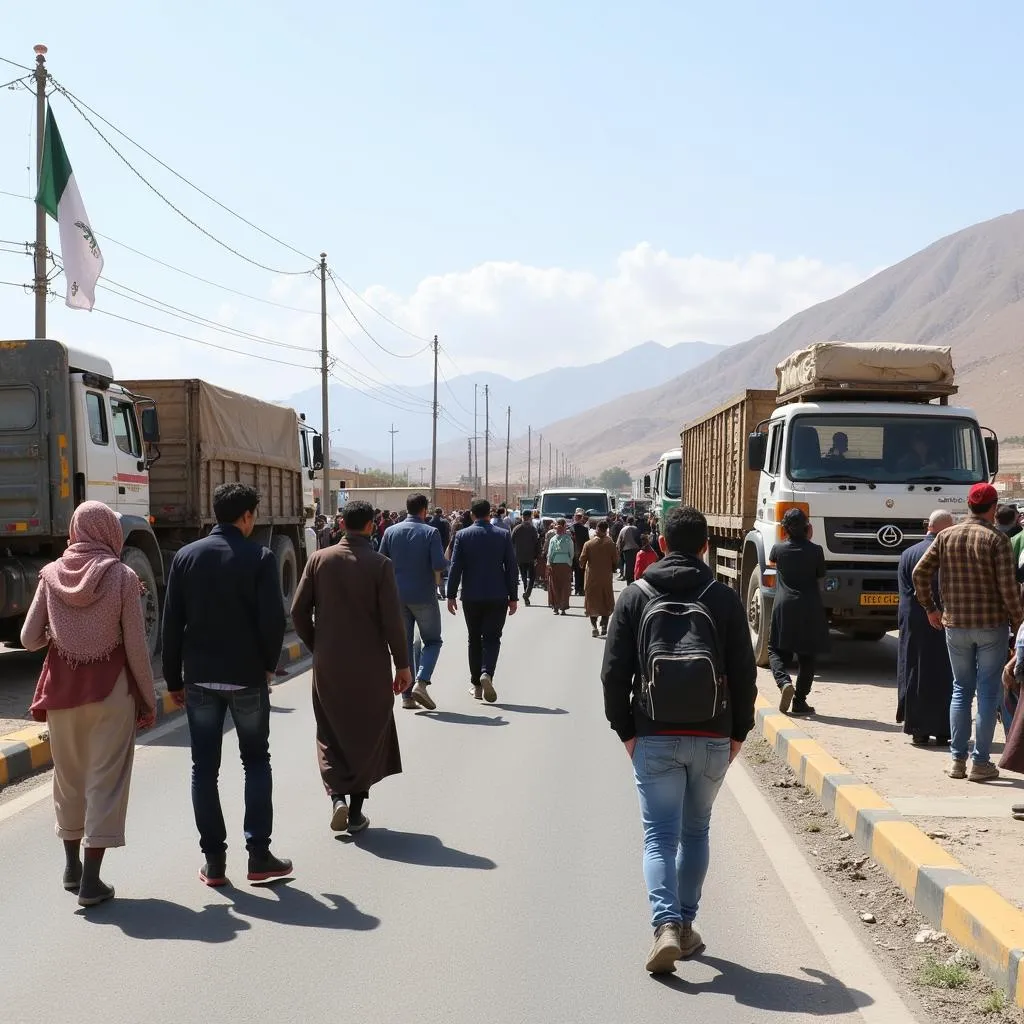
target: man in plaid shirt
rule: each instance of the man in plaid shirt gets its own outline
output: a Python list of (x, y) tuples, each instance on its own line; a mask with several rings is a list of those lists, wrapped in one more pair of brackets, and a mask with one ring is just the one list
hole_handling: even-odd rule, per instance
[[(1007, 659), (1011, 629), (1015, 634), (1024, 619), (1010, 540), (994, 526), (998, 496), (994, 487), (985, 483), (973, 486), (967, 498), (971, 515), (966, 521), (939, 534), (914, 571), (913, 578), (917, 601), (926, 609), (931, 625), (938, 630), (945, 627), (947, 646), (954, 675), (954, 683), (950, 714), (952, 764), (946, 772), (951, 778), (982, 782), (998, 778), (1000, 773), (989, 757), (1000, 702), (1002, 669)], [(966, 764), (971, 731), (971, 709), (976, 692), (978, 704), (972, 765), (968, 776)], [(943, 611), (934, 605), (932, 583), (938, 572)]]

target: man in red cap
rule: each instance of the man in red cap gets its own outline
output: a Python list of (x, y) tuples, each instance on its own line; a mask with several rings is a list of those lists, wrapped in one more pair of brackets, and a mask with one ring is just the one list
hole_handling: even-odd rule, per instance
[[(1010, 540), (994, 526), (998, 494), (989, 483), (980, 483), (971, 488), (968, 497), (970, 516), (963, 522), (940, 533), (912, 573), (916, 599), (923, 606), (934, 629), (944, 629), (954, 677), (950, 717), (952, 763), (947, 772), (951, 778), (982, 782), (998, 778), (1000, 773), (989, 757), (1000, 702), (1002, 669), (1007, 659), (1010, 631), (1016, 632), (1024, 618)], [(972, 767), (967, 775), (967, 760), (971, 729), (971, 713), (975, 692), (978, 700)], [(939, 611), (934, 602), (933, 584), (937, 573), (943, 609)]]

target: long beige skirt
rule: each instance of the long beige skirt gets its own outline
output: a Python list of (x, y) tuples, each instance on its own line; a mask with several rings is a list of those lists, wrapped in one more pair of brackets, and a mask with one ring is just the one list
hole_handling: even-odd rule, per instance
[(49, 711), (47, 715), (51, 752), (54, 766), (53, 789), (57, 836), (64, 841), (83, 840), (86, 847), (119, 847), (125, 844), (125, 825), (136, 737), (137, 704), (129, 689), (126, 673), (122, 671), (110, 695), (105, 700), (70, 709)]

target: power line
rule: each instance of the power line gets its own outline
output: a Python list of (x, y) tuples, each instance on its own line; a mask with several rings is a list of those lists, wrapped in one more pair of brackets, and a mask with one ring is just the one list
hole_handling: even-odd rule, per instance
[(340, 288), (333, 273), (328, 274), (339, 297), (352, 318), (362, 331), (371, 341), (377, 347), (386, 354), (393, 358), (414, 358), (422, 354), (429, 349), (431, 342), (415, 352), (408, 354), (395, 353), (388, 349), (375, 338), (355, 314)]
[(26, 283), (21, 283), (6, 281), (0, 281), (0, 285), (10, 286), (22, 288), (31, 288), (31, 285)]
[(162, 160), (62, 85), (54, 80), (54, 86), (74, 104), (78, 104), (174, 176), (220, 208), (265, 237), (307, 260), (315, 262), (314, 258), (272, 234), (221, 202)]
[(287, 271), (276, 268), (252, 259), (214, 235), (185, 213), (144, 176), (103, 133), (82, 109), (74, 97), (62, 86), (55, 82), (56, 87), (76, 111), (120, 160), (148, 189), (184, 220), (213, 242), (244, 261), (258, 268), (276, 275), (287, 276), (301, 276), (314, 273), (312, 269), (300, 271)]
[(158, 333), (188, 341), (203, 346), (248, 358), (310, 371), (318, 371), (318, 368), (233, 349), (171, 331), (140, 321), (111, 312), (94, 306), (92, 311), (128, 323), (151, 330)]
[(0, 56), (0, 62), (2, 62), (30, 73), (34, 73), (34, 69), (30, 67), (4, 57)]
[(0, 85), (0, 89), (5, 89), (21, 83), (27, 81), (30, 76), (23, 76)]
[(4, 190), (0, 190), (0, 195), (2, 195), (27, 201), (31, 202), (33, 201), (31, 196), (25, 195)]
[(352, 286), (338, 276), (338, 281), (347, 288), (361, 302), (382, 319), (403, 333), (416, 340), (426, 342), (428, 346), (432, 344), (432, 339), (416, 334), (403, 326), (375, 307)]

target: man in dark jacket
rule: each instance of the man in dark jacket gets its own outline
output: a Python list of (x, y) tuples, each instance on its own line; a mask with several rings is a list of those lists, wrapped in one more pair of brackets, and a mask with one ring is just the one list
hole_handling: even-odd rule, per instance
[(706, 722), (676, 723), (650, 719), (637, 700), (642, 684), (638, 637), (641, 618), (649, 599), (640, 585), (631, 585), (622, 592), (610, 622), (602, 672), (606, 716), (632, 761), (645, 833), (644, 864), (655, 935), (646, 970), (655, 974), (674, 972), (676, 960), (695, 955), (704, 945), (693, 925), (709, 860), (709, 831), (712, 809), (727, 770), (753, 725), (757, 672), (743, 605), (734, 590), (715, 581), (702, 557), (708, 546), (706, 517), (692, 507), (675, 508), (668, 516), (660, 539), (666, 558), (646, 570), (644, 582), (675, 600), (704, 605), (716, 626), (719, 664), (715, 668), (728, 688), (728, 699), (717, 717)]
[(174, 703), (186, 708), (192, 752), (192, 797), (201, 848), (207, 859), (199, 877), (208, 885), (226, 885), (226, 830), (218, 790), (224, 720), (229, 710), (235, 727), (246, 778), (244, 827), (248, 852), (248, 880), (259, 881), (290, 874), (293, 864), (270, 854), (273, 812), (269, 738), (270, 719), (269, 684), (276, 670), (285, 632), (285, 617), (277, 563), (272, 551), (250, 541), (260, 497), (251, 486), (230, 482), (214, 490), (214, 510), (218, 523), (208, 536), (177, 551), (168, 576), (163, 621), (163, 674)]
[(590, 539), (590, 531), (587, 523), (586, 514), (583, 510), (577, 509), (570, 532), (574, 543), (574, 552), (573, 573), (574, 591), (577, 596), (582, 596), (584, 592), (585, 576), (584, 568), (580, 563), (580, 555), (583, 548)]
[(463, 611), (468, 631), (468, 651), (472, 693), (476, 699), (494, 703), (497, 697), (493, 682), (506, 616), (516, 614), (518, 606), (518, 567), (510, 532), (490, 522), (490, 503), (484, 498), (472, 502), (471, 511), (474, 522), (456, 533), (447, 586), (448, 608), (451, 614), (457, 614), (460, 585)]
[[(434, 510), (434, 514), (427, 522), (440, 532), (442, 551), (447, 552), (451, 537), (451, 524), (445, 516), (442, 508), (438, 507)], [(447, 572), (447, 566), (442, 574), (442, 579), (438, 589), (438, 598), (443, 600), (445, 596), (444, 583)]]
[(524, 589), (523, 594), (524, 603), (529, 607), (531, 594), (535, 583), (536, 571), (536, 563), (542, 547), (542, 539), (535, 528), (532, 517), (521, 522), (512, 530), (512, 541)]

